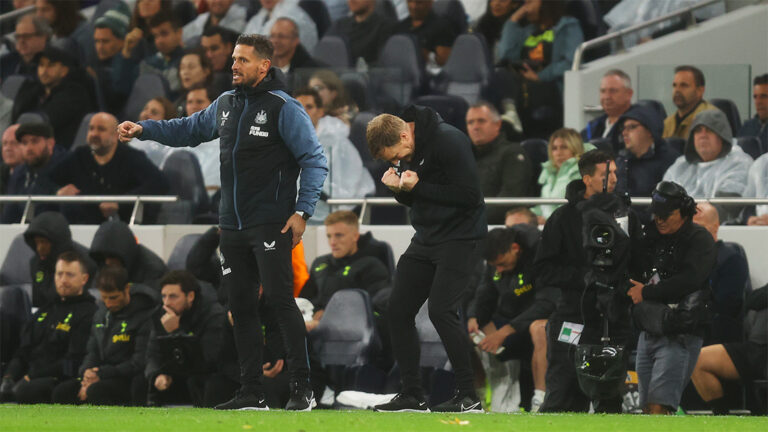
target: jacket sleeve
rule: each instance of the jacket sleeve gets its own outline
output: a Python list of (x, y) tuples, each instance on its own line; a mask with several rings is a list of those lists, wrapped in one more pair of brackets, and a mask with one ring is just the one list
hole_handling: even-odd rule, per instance
[(575, 287), (583, 287), (582, 277), (583, 269), (579, 266), (564, 261), (569, 258), (562, 255), (566, 247), (564, 243), (564, 234), (560, 225), (561, 217), (552, 216), (546, 221), (534, 262), (535, 270), (538, 275), (537, 282), (539, 287), (556, 287), (562, 289), (567, 289)]
[(158, 319), (153, 315), (150, 322), (150, 330), (147, 344), (146, 355), (146, 365), (144, 370), (144, 374), (147, 379), (151, 381), (159, 374), (160, 374), (163, 366), (162, 353), (157, 337), (159, 336), (155, 321)]
[(160, 121), (150, 120), (145, 120), (137, 123), (143, 127), (143, 132), (139, 138), (142, 140), (151, 140), (170, 147), (177, 147), (196, 146), (203, 142), (208, 142), (218, 137), (218, 129), (216, 121), (216, 115), (219, 98), (203, 110), (196, 113), (188, 117)]
[(768, 284), (760, 288), (754, 290), (748, 294), (745, 303), (747, 310), (761, 310), (768, 309)]
[(293, 99), (288, 99), (281, 109), (279, 119), (279, 133), (296, 160), (301, 170), (299, 191), (295, 210), (305, 212), (311, 216), (314, 212), (315, 205), (319, 197), (328, 172), (327, 161), (317, 138), (314, 127), (305, 110)]
[(521, 27), (517, 22), (507, 21), (502, 28), (502, 33), (496, 48), (496, 58), (500, 60), (504, 59), (512, 61), (517, 61), (521, 60), (522, 47), (525, 40), (531, 32), (531, 25)]
[(116, 90), (124, 94), (129, 94), (133, 87), (134, 83), (138, 77), (139, 73), (139, 60), (132, 58), (126, 59), (121, 53), (117, 53), (113, 58), (113, 61), (111, 73), (112, 83)]
[(225, 334), (225, 327), (228, 323), (222, 308), (222, 311), (214, 314), (209, 317), (208, 322), (200, 336), (200, 342), (206, 366), (206, 370), (214, 372), (217, 368)]
[(536, 294), (534, 302), (525, 310), (511, 320), (509, 324), (514, 328), (517, 333), (526, 333), (534, 320), (546, 319), (554, 312), (559, 295), (559, 289), (551, 287), (546, 287), (541, 289), (536, 288)]
[(498, 197), (519, 197), (528, 196), (531, 189), (531, 184), (533, 180), (533, 175), (530, 162), (526, 157), (524, 153), (511, 151), (505, 151), (502, 157), (502, 164), (500, 172), (503, 173), (502, 182)]
[(562, 79), (565, 71), (571, 69), (575, 52), (579, 45), (585, 40), (580, 26), (577, 20), (573, 18), (568, 17), (560, 19), (564, 21), (561, 26), (556, 32), (553, 47), (551, 62), (538, 73), (540, 81), (553, 81)]
[(389, 273), (384, 264), (376, 258), (371, 257), (370, 262), (365, 271), (361, 272), (362, 277), (359, 282), (361, 288), (367, 291), (371, 299), (380, 291), (388, 286), (389, 282)]
[(716, 262), (716, 249), (712, 237), (706, 231), (698, 231), (694, 236), (690, 237), (690, 243), (685, 250), (685, 254), (676, 270), (676, 273), (654, 285), (647, 285), (642, 289), (643, 300), (654, 300), (666, 303), (673, 303), (701, 288), (706, 282)]
[(480, 327), (482, 327), (490, 321), (498, 302), (498, 293), (493, 284), (492, 279), (495, 273), (490, 267), (486, 267), (484, 276), (481, 283), (476, 292), (474, 299), (474, 310), (468, 313), (469, 318), (476, 318)]
[(208, 281), (218, 287), (220, 282), (221, 275), (221, 271), (219, 267), (212, 258), (219, 244), (219, 240), (218, 227), (214, 226), (204, 233), (194, 244), (190, 250), (186, 260), (186, 269), (191, 272), (197, 279)]
[(397, 202), (404, 205), (409, 207), (412, 205), (413, 201), (413, 196), (411, 192), (401, 192), (397, 193), (393, 193), (393, 195)]
[(103, 365), (99, 366), (98, 376), (102, 379), (118, 377), (130, 377), (143, 371), (146, 363), (147, 348), (151, 326), (151, 321), (147, 320), (138, 330), (135, 334), (134, 350), (132, 355), (124, 361), (115, 365)]

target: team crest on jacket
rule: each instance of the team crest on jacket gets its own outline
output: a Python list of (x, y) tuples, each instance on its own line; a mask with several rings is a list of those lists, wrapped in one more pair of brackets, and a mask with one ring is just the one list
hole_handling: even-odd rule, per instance
[(255, 123), (258, 124), (265, 124), (267, 121), (267, 116), (266, 111), (262, 110), (256, 115), (255, 119)]

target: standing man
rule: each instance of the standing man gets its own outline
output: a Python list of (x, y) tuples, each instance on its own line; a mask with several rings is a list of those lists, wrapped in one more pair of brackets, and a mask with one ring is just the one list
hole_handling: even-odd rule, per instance
[(472, 144), (466, 135), (444, 122), (436, 112), (429, 108), (409, 106), (400, 117), (384, 114), (377, 116), (367, 126), (367, 140), (372, 157), (392, 163), (395, 167), (386, 171), (381, 180), (392, 191), (398, 202), (410, 207), (410, 217), (416, 232), (408, 248), (398, 263), (396, 279), (388, 311), (393, 352), (401, 371), (401, 390), (390, 402), (375, 406), (376, 411), (395, 412), (407, 411), (429, 412), (420, 381), (419, 358), (419, 341), (413, 318), (428, 298), (429, 316), (441, 338), (455, 372), (457, 389), (453, 399), (433, 407), (433, 411), (462, 412), (482, 412), (480, 401), (475, 392), (470, 357), (470, 341), (459, 315), (459, 306), (472, 277), (475, 261), (471, 258), (477, 254), (478, 242), (487, 232), (485, 207), (472, 152)]
[[(306, 333), (301, 314), (292, 296), (291, 248), (300, 241), (306, 226), (306, 220), (312, 215), (327, 173), (326, 161), (309, 118), (300, 104), (285, 93), (271, 66), (273, 46), (264, 36), (243, 34), (239, 37), (233, 53), (233, 84), (237, 89), (224, 93), (207, 108), (189, 117), (167, 121), (124, 122), (118, 127), (122, 140), (138, 137), (177, 147), (194, 145), (220, 137), (221, 183), (220, 225), (222, 229), (220, 248), (225, 263), (221, 266), (230, 287), (230, 301), (241, 372), (241, 388), (233, 399), (216, 408), (266, 410), (262, 381), (262, 345), (261, 326), (258, 310), (258, 281), (262, 284), (269, 306), (275, 310), (288, 352), (288, 365), (291, 378), (291, 397), (285, 409), (310, 410), (315, 401), (308, 382), (309, 371), (305, 341)], [(302, 175), (297, 199), (296, 185), (300, 170)]]

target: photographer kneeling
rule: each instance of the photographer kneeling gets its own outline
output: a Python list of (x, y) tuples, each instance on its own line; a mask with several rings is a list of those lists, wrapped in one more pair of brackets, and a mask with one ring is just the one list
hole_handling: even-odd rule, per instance
[(710, 295), (709, 275), (715, 264), (716, 252), (714, 241), (705, 229), (693, 223), (692, 218), (696, 211), (696, 203), (679, 184), (664, 181), (658, 184), (652, 195), (651, 209), (654, 223), (647, 226), (648, 256), (647, 274), (649, 278), (646, 284), (631, 280), (632, 286), (627, 293), (634, 303), (633, 316), (641, 332), (637, 349), (636, 369), (638, 374), (640, 403), (646, 414), (671, 414), (677, 409), (682, 393), (690, 378), (702, 346), (702, 337), (705, 326), (705, 315), (706, 303)]

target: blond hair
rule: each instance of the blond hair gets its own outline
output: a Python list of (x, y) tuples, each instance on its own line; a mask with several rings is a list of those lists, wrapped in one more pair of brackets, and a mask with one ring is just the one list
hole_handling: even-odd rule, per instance
[(358, 217), (354, 212), (346, 210), (341, 210), (330, 213), (325, 219), (323, 224), (326, 226), (333, 225), (337, 223), (344, 223), (355, 228), (359, 228), (359, 224)]
[(381, 114), (370, 121), (367, 126), (366, 135), (369, 150), (373, 158), (377, 159), (384, 148), (394, 146), (400, 142), (400, 134), (406, 129), (407, 125), (405, 121), (398, 117), (390, 114)]
[(556, 139), (559, 138), (563, 140), (567, 147), (577, 159), (585, 152), (584, 147), (580, 133), (573, 129), (569, 128), (562, 128), (555, 131), (550, 137), (547, 149), (549, 160), (553, 160), (552, 150), (553, 144)]

